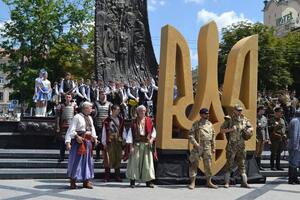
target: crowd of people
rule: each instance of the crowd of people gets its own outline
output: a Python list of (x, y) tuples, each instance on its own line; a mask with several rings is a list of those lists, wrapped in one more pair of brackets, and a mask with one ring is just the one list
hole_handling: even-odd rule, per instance
[(288, 182), (291, 184), (299, 184), (300, 183), (297, 177), (297, 167), (299, 167), (300, 157), (300, 106), (299, 101), (296, 97), (296, 91), (290, 91), (286, 90), (279, 91), (275, 94), (271, 94), (271, 92), (258, 93), (257, 126), (256, 137), (257, 141), (256, 148), (256, 160), (260, 170), (264, 170), (261, 165), (261, 156), (264, 149), (264, 145), (266, 144), (270, 146), (271, 153), (270, 158), (270, 167), (273, 171), (277, 170), (281, 171), (285, 170), (280, 165), (282, 151), (289, 151), (289, 172), (288, 174), (289, 178)]
[[(56, 124), (60, 147), (60, 155), (59, 162), (63, 161), (65, 157), (65, 149), (70, 151), (68, 162), (68, 176), (70, 179), (70, 187), (75, 190), (77, 181), (83, 181), (83, 187), (89, 188), (93, 187), (90, 181), (94, 175), (94, 169), (92, 157), (92, 153), (94, 148), (96, 149), (96, 161), (100, 160), (100, 152), (102, 152), (103, 162), (105, 170), (104, 181), (107, 182), (111, 180), (111, 169), (114, 169), (116, 181), (122, 181), (120, 174), (120, 165), (122, 160), (128, 160), (126, 176), (130, 179), (131, 188), (135, 186), (135, 181), (140, 180), (146, 182), (147, 187), (153, 187), (153, 181), (155, 178), (153, 156), (153, 147), (156, 134), (152, 119), (156, 111), (156, 102), (158, 89), (154, 80), (149, 79), (143, 83), (136, 84), (133, 80), (129, 85), (118, 82), (110, 81), (106, 87), (102, 81), (92, 81), (81, 79), (77, 82), (71, 79), (71, 74), (67, 72), (65, 78), (61, 80), (60, 84), (54, 84), (52, 92), (52, 100), (55, 102)], [(125, 120), (132, 121), (128, 131), (125, 127)]]
[[(136, 179), (145, 182), (147, 187), (154, 187), (153, 182), (155, 178), (154, 162), (156, 158), (155, 145), (156, 132), (152, 120), (156, 113), (157, 83), (154, 79), (150, 79), (143, 83), (137, 83), (133, 81), (129, 85), (118, 82), (110, 81), (106, 87), (102, 81), (93, 81), (81, 79), (77, 82), (71, 79), (71, 74), (67, 73), (64, 79), (59, 84), (55, 83), (52, 91), (45, 71), (41, 71), (40, 77), (36, 79), (36, 87), (34, 99), (37, 103), (37, 116), (44, 116), (45, 100), (54, 100), (57, 126), (56, 131), (60, 138), (60, 161), (64, 160), (66, 150), (70, 151), (68, 162), (68, 176), (70, 180), (70, 188), (77, 188), (76, 182), (83, 181), (84, 188), (93, 188), (91, 181), (94, 176), (93, 155), (93, 149), (96, 148), (96, 160), (100, 160), (100, 152), (102, 152), (103, 162), (105, 168), (104, 181), (107, 182), (111, 180), (111, 169), (114, 169), (116, 181), (122, 181), (120, 174), (120, 165), (122, 160), (128, 160), (126, 176), (130, 181), (130, 186), (134, 189)], [(256, 133), (256, 148), (255, 157), (258, 166), (262, 171), (261, 160), (262, 153), (265, 144), (270, 145), (271, 153), (270, 160), (271, 170), (282, 170), (280, 163), (282, 152), (286, 147), (289, 151), (289, 184), (300, 184), (297, 175), (297, 167), (299, 167), (300, 153), (300, 116), (299, 103), (295, 91), (291, 92), (285, 90), (275, 96), (268, 94), (258, 94), (258, 99)], [(226, 155), (227, 162), (225, 166), (225, 188), (229, 187), (230, 179), (234, 163), (238, 164), (238, 171), (242, 179), (241, 186), (248, 188), (245, 162), (246, 156), (245, 143), (253, 134), (253, 126), (250, 122), (242, 113), (243, 107), (236, 104), (231, 115), (225, 117), (225, 120), (219, 131), (227, 137)], [(190, 165), (190, 189), (194, 189), (197, 172), (198, 162), (202, 159), (204, 163), (205, 173), (207, 180), (207, 186), (211, 188), (218, 188), (212, 181), (212, 174), (211, 170), (212, 156), (215, 152), (216, 146), (215, 139), (216, 133), (209, 119), (209, 112), (208, 108), (201, 108), (200, 113), (201, 119), (194, 123), (189, 135), (190, 144), (194, 145), (189, 157)], [(130, 126), (125, 129), (125, 120), (130, 120)]]

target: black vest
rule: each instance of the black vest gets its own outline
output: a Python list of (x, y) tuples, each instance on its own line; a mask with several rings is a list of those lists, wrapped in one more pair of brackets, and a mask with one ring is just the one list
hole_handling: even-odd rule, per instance
[(96, 100), (97, 96), (97, 90), (98, 92), (97, 88), (92, 89), (91, 87), (90, 89), (90, 98), (91, 102), (95, 102), (97, 99)]
[(69, 80), (63, 80), (63, 91), (64, 93), (69, 92), (72, 88), (73, 90), (73, 83), (72, 85), (73, 81)]

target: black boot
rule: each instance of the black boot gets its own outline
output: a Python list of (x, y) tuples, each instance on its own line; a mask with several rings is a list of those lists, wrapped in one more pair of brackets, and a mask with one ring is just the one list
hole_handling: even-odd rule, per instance
[(293, 175), (294, 183), (296, 184), (300, 184), (300, 182), (298, 178), (297, 168), (294, 168), (293, 171)]
[(60, 162), (64, 161), (65, 155), (66, 146), (64, 142), (65, 141), (61, 142), (60, 149), (60, 157), (58, 161), (59, 162)]
[(115, 169), (115, 178), (117, 182), (122, 182), (122, 180), (120, 176), (120, 168), (116, 168), (118, 169)]
[(264, 170), (261, 165), (261, 157), (256, 157), (257, 167), (258, 165), (259, 170), (264, 171)]
[(280, 153), (278, 156), (277, 154), (276, 161), (276, 169), (280, 171), (284, 171), (284, 169), (280, 167), (280, 163), (281, 159)]
[(105, 168), (104, 181), (105, 182), (109, 182), (110, 180), (110, 169), (111, 168), (107, 167)]
[(135, 180), (134, 179), (130, 179), (130, 187), (133, 188), (135, 187)]
[(271, 153), (270, 160), (270, 167), (272, 171), (276, 171), (276, 169), (274, 167), (274, 155), (275, 154)]
[(147, 181), (146, 183), (146, 187), (153, 188), (154, 188), (154, 183), (153, 185), (152, 181)]
[(293, 171), (291, 170), (293, 170), (291, 166), (289, 166), (288, 173), (288, 184), (293, 184)]

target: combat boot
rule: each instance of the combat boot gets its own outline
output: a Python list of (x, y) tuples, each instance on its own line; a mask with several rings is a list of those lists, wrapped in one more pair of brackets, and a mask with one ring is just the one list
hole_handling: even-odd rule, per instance
[(212, 183), (211, 178), (212, 177), (208, 177), (207, 180), (207, 187), (210, 188), (217, 189), (218, 187), (218, 186)]
[(190, 185), (187, 187), (192, 190), (193, 189), (195, 188), (196, 175), (195, 177), (191, 177), (190, 180)]
[(230, 182), (230, 172), (226, 172), (224, 177), (225, 183), (224, 187), (227, 188), (229, 188)]
[(242, 179), (241, 187), (246, 188), (251, 188), (249, 184), (247, 182), (247, 175), (244, 173), (241, 175)]

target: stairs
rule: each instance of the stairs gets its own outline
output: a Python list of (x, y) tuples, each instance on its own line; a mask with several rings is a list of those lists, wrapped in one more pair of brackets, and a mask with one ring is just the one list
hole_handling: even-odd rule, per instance
[[(0, 179), (64, 179), (68, 177), (66, 176), (67, 170), (67, 159), (68, 153), (66, 153), (66, 159), (62, 162), (58, 162), (59, 154), (59, 150), (53, 149), (0, 149)], [(288, 177), (288, 161), (284, 159), (281, 160), (281, 167), (284, 168), (284, 171), (271, 171), (269, 157), (270, 159), (270, 151), (264, 151), (262, 158), (262, 166), (265, 170), (260, 173), (266, 177)], [(95, 178), (100, 179), (104, 178), (104, 172), (103, 161), (101, 160), (97, 162), (94, 162), (95, 172)], [(125, 176), (126, 168), (127, 163), (122, 161), (121, 166), (121, 175), (124, 179)], [(113, 179), (114, 174), (110, 175)]]
[[(264, 151), (262, 157), (261, 164), (264, 169), (264, 171), (260, 171), (261, 174), (266, 177), (288, 177), (288, 170), (289, 166), (288, 157), (288, 151), (285, 152), (285, 156), (283, 152), (281, 155), (281, 160), (280, 164), (282, 169), (283, 167), (284, 171), (272, 171), (270, 168), (270, 151)], [(300, 175), (300, 171), (298, 171), (298, 175)]]
[[(64, 162), (58, 162), (59, 154), (59, 150), (43, 150), (21, 149), (0, 149), (0, 179), (63, 179), (67, 178), (67, 153), (66, 158)], [(100, 179), (104, 177), (104, 169), (102, 160), (98, 161), (99, 162), (94, 162), (95, 172), (95, 178)], [(124, 179), (126, 170), (126, 162), (121, 162), (121, 175)], [(111, 174), (111, 178), (113, 178), (114, 174)]]

